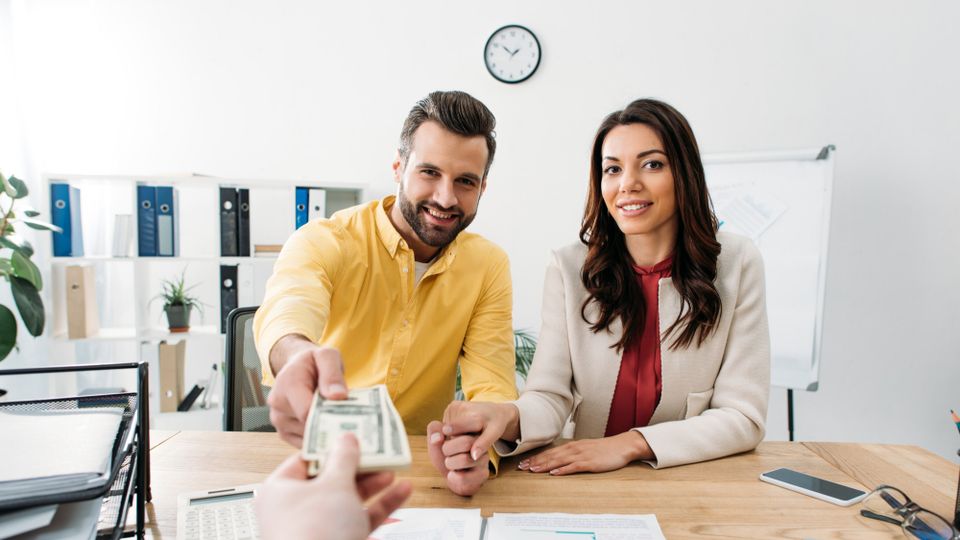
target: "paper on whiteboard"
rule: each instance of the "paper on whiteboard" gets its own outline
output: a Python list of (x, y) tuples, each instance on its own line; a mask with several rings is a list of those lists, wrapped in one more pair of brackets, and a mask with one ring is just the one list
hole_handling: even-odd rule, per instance
[(737, 188), (731, 188), (727, 190), (721, 188), (714, 191), (722, 194), (715, 199), (723, 202), (718, 204), (717, 215), (722, 224), (720, 229), (744, 235), (750, 238), (756, 243), (764, 232), (787, 210), (788, 206), (781, 201), (771, 196), (766, 196), (754, 193), (748, 193), (744, 190)]

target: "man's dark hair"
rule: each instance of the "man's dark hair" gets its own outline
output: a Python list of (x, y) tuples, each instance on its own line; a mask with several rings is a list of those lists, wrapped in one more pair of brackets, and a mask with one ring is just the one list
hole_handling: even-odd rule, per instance
[(483, 103), (463, 91), (435, 91), (416, 103), (403, 124), (398, 152), (405, 165), (412, 148), (414, 133), (425, 121), (435, 121), (445, 129), (456, 134), (467, 137), (481, 136), (485, 138), (488, 151), (487, 161), (483, 176), (486, 177), (494, 158), (496, 147), (494, 127), (496, 123), (494, 115)]

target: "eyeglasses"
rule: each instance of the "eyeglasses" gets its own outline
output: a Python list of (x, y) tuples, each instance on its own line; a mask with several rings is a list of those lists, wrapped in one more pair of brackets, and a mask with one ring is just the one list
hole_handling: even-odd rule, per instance
[(949, 521), (937, 514), (923, 508), (914, 503), (904, 492), (892, 486), (882, 485), (872, 491), (863, 501), (864, 508), (860, 509), (860, 514), (865, 517), (882, 521), (901, 526), (905, 535), (911, 536), (924, 540), (960, 540), (960, 533)]

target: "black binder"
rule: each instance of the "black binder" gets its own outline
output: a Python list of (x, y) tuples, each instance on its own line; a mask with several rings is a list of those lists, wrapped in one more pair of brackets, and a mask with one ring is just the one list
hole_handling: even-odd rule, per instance
[(221, 256), (238, 256), (238, 193), (236, 188), (220, 187), (220, 213), (221, 247)]
[(237, 265), (220, 265), (220, 272), (221, 310), (221, 327), (220, 332), (225, 334), (227, 317), (230, 312), (238, 307), (238, 289), (237, 287), (238, 269)]
[(237, 190), (239, 207), (238, 218), (238, 255), (242, 257), (246, 257), (250, 256), (250, 204), (249, 189), (242, 188)]

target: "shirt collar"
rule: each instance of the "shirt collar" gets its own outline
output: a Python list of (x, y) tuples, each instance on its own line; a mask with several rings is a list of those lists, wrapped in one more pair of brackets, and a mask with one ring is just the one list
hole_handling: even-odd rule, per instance
[[(393, 224), (389, 217), (389, 213), (396, 202), (396, 196), (388, 195), (381, 200), (375, 211), (375, 219), (378, 237), (392, 258), (396, 258), (397, 253), (401, 248), (410, 249)], [(449, 244), (442, 248), (431, 262), (437, 263), (438, 271), (446, 268), (453, 259), (460, 240), (460, 234)]]

